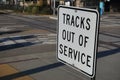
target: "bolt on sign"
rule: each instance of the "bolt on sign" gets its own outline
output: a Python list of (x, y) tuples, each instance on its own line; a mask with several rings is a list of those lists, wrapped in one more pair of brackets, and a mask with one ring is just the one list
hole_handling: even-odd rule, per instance
[(57, 52), (57, 59), (62, 62), (78, 70), (92, 78), (93, 77), (95, 76), (96, 60), (97, 44), (98, 32), (99, 18), (99, 14), (97, 10), (83, 8), (79, 8), (63, 6), (59, 6), (58, 11), (59, 11), (58, 16), (58, 29)]

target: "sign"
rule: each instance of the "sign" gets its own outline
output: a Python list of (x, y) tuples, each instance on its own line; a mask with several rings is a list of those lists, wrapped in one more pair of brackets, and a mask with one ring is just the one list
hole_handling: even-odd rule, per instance
[(90, 9), (79, 8), (63, 6), (59, 6), (58, 23), (58, 33), (57, 50), (57, 56), (58, 60), (82, 72), (90, 77), (94, 77), (95, 73), (96, 61), (97, 41), (98, 33), (99, 17), (99, 13), (96, 10)]

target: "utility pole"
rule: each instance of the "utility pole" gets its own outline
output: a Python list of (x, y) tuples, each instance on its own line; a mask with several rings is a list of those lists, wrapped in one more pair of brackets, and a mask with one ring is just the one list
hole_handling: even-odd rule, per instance
[(25, 0), (23, 0), (23, 12), (24, 14), (25, 4)]
[(54, 0), (53, 3), (53, 15), (55, 15), (56, 7), (55, 9), (56, 3), (55, 5), (56, 1)]

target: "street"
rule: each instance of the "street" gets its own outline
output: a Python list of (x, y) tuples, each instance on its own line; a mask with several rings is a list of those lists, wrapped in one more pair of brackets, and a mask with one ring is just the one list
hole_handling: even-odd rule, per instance
[[(10, 14), (0, 14), (0, 80), (90, 80), (90, 78), (71, 68), (57, 61), (56, 54), (57, 33), (57, 21), (58, 20), (49, 18), (49, 16), (40, 16), (30, 15)], [(99, 38), (98, 50), (97, 57), (97, 65), (96, 76), (96, 80), (120, 80), (120, 62), (119, 64), (120, 58), (120, 14), (107, 14), (103, 15), (100, 23)]]

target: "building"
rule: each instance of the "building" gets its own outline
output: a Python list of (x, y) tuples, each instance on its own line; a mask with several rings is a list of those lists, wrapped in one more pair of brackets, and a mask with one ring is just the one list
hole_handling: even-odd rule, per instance
[(70, 2), (71, 7), (72, 6), (83, 7), (90, 8), (99, 9), (99, 2), (102, 1), (104, 2), (104, 11), (107, 12), (120, 12), (120, 7), (119, 3), (120, 5), (120, 0), (0, 0), (0, 4), (5, 4), (14, 5), (27, 6), (31, 5), (36, 4), (40, 6), (44, 6), (42, 5), (47, 6), (51, 6), (52, 10), (54, 7), (57, 8), (59, 4), (60, 5), (64, 5), (67, 3), (65, 2)]

